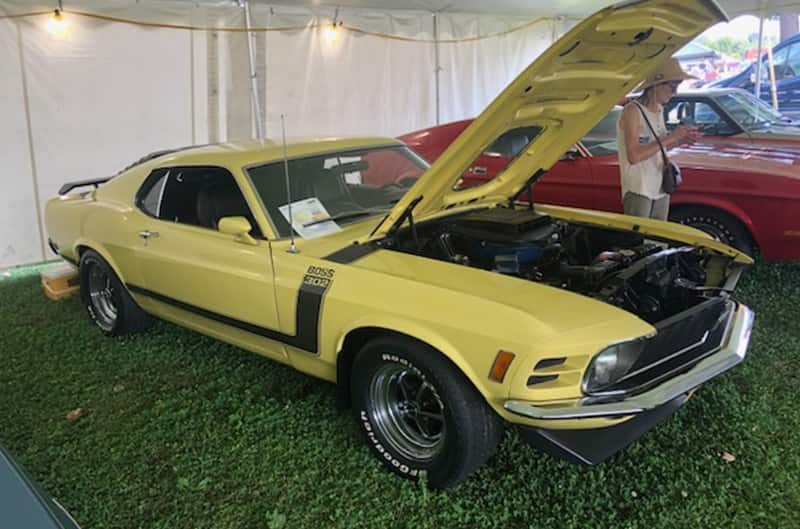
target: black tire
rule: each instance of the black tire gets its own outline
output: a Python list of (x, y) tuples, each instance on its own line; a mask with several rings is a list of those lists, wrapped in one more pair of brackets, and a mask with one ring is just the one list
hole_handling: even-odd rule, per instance
[(90, 317), (105, 335), (118, 336), (143, 331), (151, 324), (151, 317), (138, 306), (111, 267), (98, 253), (92, 250), (85, 250), (80, 257), (79, 270), (81, 297)]
[(734, 247), (751, 256), (754, 252), (754, 244), (749, 232), (738, 220), (729, 214), (722, 211), (710, 208), (694, 207), (677, 208), (670, 216), (670, 220), (676, 222), (693, 227), (707, 233), (716, 239), (730, 246)]
[(503, 423), (465, 376), (440, 353), (424, 344), (402, 337), (386, 336), (373, 339), (364, 346), (354, 360), (351, 381), (351, 392), (355, 416), (364, 429), (370, 448), (387, 467), (404, 478), (418, 480), (425, 471), (428, 487), (445, 488), (453, 486), (464, 480), (494, 454), (503, 433)]

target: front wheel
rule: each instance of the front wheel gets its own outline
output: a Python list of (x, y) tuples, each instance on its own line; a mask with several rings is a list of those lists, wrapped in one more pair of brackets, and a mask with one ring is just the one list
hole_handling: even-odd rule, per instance
[(389, 469), (406, 478), (418, 479), (425, 471), (428, 483), (433, 488), (445, 488), (461, 482), (493, 455), (502, 436), (503, 423), (468, 380), (438, 351), (408, 338), (388, 336), (375, 339), (366, 344), (355, 358), (351, 380), (351, 389), (356, 417), (363, 426), (370, 448)]
[(710, 235), (716, 240), (740, 250), (748, 255), (752, 256), (754, 251), (754, 245), (747, 229), (734, 217), (724, 212), (712, 209), (696, 207), (683, 207), (670, 214), (670, 220), (701, 230)]

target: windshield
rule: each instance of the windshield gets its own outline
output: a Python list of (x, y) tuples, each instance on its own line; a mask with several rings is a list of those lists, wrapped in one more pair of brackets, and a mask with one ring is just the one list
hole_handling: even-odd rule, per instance
[(385, 214), (428, 167), (425, 161), (404, 146), (391, 146), (340, 152), (289, 160), (288, 167), (291, 194), (287, 194), (284, 161), (279, 161), (246, 168), (246, 172), (279, 236), (287, 238), (290, 234), (289, 217), (296, 235), (305, 238), (313, 238), (340, 230), (341, 225), (361, 220), (371, 215)]
[(724, 110), (728, 112), (741, 127), (747, 130), (783, 123), (781, 115), (770, 107), (749, 93), (730, 93), (719, 96), (717, 100)]

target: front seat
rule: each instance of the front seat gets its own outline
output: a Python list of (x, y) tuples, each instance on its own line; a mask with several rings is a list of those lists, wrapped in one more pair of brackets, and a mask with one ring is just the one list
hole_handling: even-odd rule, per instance
[(323, 170), (309, 176), (309, 180), (311, 184), (312, 196), (318, 198), (331, 216), (347, 211), (351, 211), (359, 208), (353, 201), (346, 187), (342, 182), (339, 176), (327, 170)]
[(249, 221), (252, 227), (250, 234), (255, 237), (262, 237), (261, 232), (243, 196), (238, 188), (222, 184), (214, 184), (200, 190), (197, 196), (197, 215), (198, 221), (201, 226), (216, 230), (220, 219), (233, 216), (243, 216)]

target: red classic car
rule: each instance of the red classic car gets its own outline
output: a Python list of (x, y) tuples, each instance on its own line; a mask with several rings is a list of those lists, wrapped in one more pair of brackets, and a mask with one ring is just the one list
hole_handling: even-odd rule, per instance
[[(682, 187), (671, 197), (670, 220), (693, 226), (752, 255), (756, 249), (767, 259), (800, 259), (800, 147), (760, 147), (746, 144), (698, 142), (692, 146), (674, 149), (669, 154), (681, 167), (684, 180)], [(617, 106), (535, 184), (533, 196), (535, 202), (618, 212), (622, 212), (616, 137), (616, 122), (621, 109)], [(461, 186), (477, 185), (498, 175), (510, 161), (522, 151), (539, 131), (538, 127), (523, 127), (503, 133), (463, 174)], [(473, 120), (464, 120), (406, 134), (398, 137), (429, 162), (434, 161), (445, 149)]]

